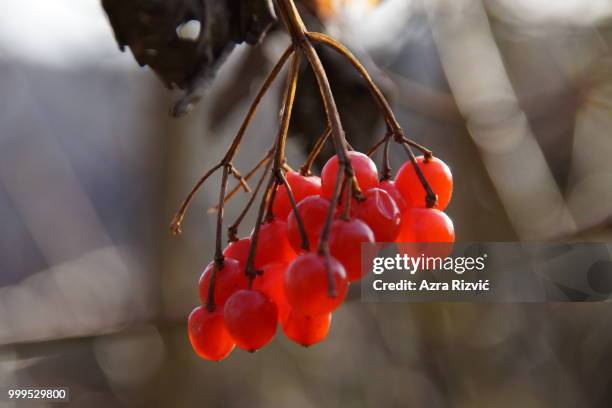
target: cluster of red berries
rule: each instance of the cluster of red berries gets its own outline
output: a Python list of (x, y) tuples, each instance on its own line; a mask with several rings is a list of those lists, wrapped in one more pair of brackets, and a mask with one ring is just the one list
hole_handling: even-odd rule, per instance
[(451, 198), (453, 182), (448, 166), (435, 157), (416, 157), (417, 164), (432, 190), (438, 195), (435, 208), (427, 208), (426, 192), (412, 162), (407, 162), (399, 169), (395, 180), (380, 181), (375, 163), (365, 154), (351, 150), (349, 157), (358, 184), (363, 193), (361, 201), (351, 197), (349, 217), (344, 216), (341, 202), (329, 234), (329, 258), (317, 252), (318, 241), (325, 223), (337, 177), (339, 164), (336, 155), (322, 169), (321, 178), (292, 172), (285, 174), (309, 243), (309, 252), (303, 249), (299, 223), (284, 185), (280, 186), (276, 192), (272, 209), (273, 217), (260, 226), (253, 267), (260, 272), (250, 286), (245, 270), (251, 243), (251, 236), (230, 243), (223, 253), (224, 259), (221, 265), (213, 262), (206, 267), (199, 282), (201, 304), (208, 305), (212, 276), (215, 280), (212, 296), (215, 307), (199, 306), (190, 314), (188, 323), (189, 335), (194, 351), (203, 358), (218, 361), (229, 355), (236, 345), (245, 350), (254, 351), (264, 346), (274, 337), (279, 323), (288, 338), (304, 346), (315, 344), (327, 337), (333, 312), (342, 302), (347, 294), (349, 283), (361, 279), (365, 270), (361, 266), (361, 244), (379, 242), (454, 242), (453, 222), (443, 213)]

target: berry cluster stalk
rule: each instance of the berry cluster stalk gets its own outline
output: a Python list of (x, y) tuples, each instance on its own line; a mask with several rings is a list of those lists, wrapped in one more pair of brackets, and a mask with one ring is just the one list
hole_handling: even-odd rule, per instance
[[(346, 194), (346, 201), (341, 218), (348, 220), (351, 196), (359, 202), (364, 199), (349, 158), (350, 146), (346, 138), (327, 75), (313, 44), (317, 43), (330, 48), (345, 58), (360, 74), (368, 86), (384, 117), (387, 129), (386, 135), (371, 148), (367, 155), (372, 155), (384, 144), (382, 181), (392, 178), (389, 162), (389, 145), (392, 140), (404, 147), (426, 193), (426, 203), (430, 208), (436, 205), (437, 197), (430, 187), (416, 161), (412, 148), (420, 150), (428, 161), (433, 156), (431, 151), (406, 137), (383, 94), (374, 82), (365, 68), (346, 47), (336, 40), (324, 34), (307, 31), (293, 0), (275, 0), (282, 21), (291, 37), (291, 43), (274, 66), (253, 101), (233, 141), (222, 160), (200, 178), (181, 205), (174, 218), (170, 228), (173, 234), (180, 234), (182, 223), (189, 206), (197, 192), (210, 176), (222, 168), (221, 186), (218, 205), (212, 209), (218, 211), (217, 222), (214, 267), (211, 277), (207, 302), (207, 309), (214, 310), (214, 290), (216, 273), (224, 267), (224, 258), (221, 246), (225, 203), (241, 189), (252, 194), (250, 199), (237, 219), (228, 229), (228, 241), (237, 241), (238, 228), (253, 204), (267, 177), (269, 177), (259, 208), (245, 269), (250, 287), (258, 273), (254, 266), (259, 233), (263, 222), (274, 219), (273, 208), (276, 191), (281, 185), (285, 187), (300, 232), (302, 248), (309, 251), (310, 246), (303, 221), (298, 213), (297, 204), (284, 173), (289, 168), (285, 160), (285, 148), (295, 96), (302, 54), (314, 73), (322, 99), (327, 121), (326, 131), (318, 140), (299, 173), (310, 176), (312, 165), (327, 140), (331, 137), (338, 159), (338, 170), (328, 212), (319, 240), (317, 252), (325, 258), (329, 273), (329, 296), (336, 297), (335, 283), (330, 268), (329, 239), (334, 213), (342, 195)], [(261, 101), (282, 68), (293, 55), (284, 90), (280, 127), (276, 140), (265, 156), (243, 177), (232, 163), (247, 129)], [(263, 172), (253, 192), (247, 181), (263, 167)], [(237, 185), (226, 195), (230, 175), (238, 181)]]

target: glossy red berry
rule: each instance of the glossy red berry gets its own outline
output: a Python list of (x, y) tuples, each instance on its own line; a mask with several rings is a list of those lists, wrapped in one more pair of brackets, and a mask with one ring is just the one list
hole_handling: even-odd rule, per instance
[[(224, 260), (222, 268), (217, 271), (215, 279), (214, 296), (213, 300), (215, 305), (223, 305), (226, 301), (234, 292), (247, 287), (247, 280), (243, 270), (238, 262), (234, 259), (227, 257)], [(215, 262), (211, 262), (205, 269), (199, 281), (199, 295), (202, 304), (208, 304), (208, 295), (211, 277), (216, 266)]]
[(290, 309), (284, 290), (284, 284), (285, 276), (288, 266), (287, 264), (281, 264), (275, 263), (273, 264), (268, 264), (263, 267), (261, 275), (256, 277), (253, 283), (253, 289), (258, 290), (267, 295), (270, 299), (274, 301), (278, 308), (279, 320), (281, 323), (285, 321), (288, 316)]
[[(285, 175), (296, 203), (298, 203), (307, 197), (321, 194), (321, 181), (319, 177), (315, 176), (304, 176), (297, 172), (289, 171)], [(286, 219), (292, 209), (288, 194), (285, 186), (281, 185), (278, 189), (275, 196), (273, 207), (273, 215), (282, 219)]]
[(385, 191), (379, 188), (373, 188), (364, 192), (365, 200), (351, 207), (352, 214), (357, 218), (365, 222), (372, 230), (377, 242), (394, 242), (400, 232), (401, 222), (401, 215), (397, 206), (389, 194)]
[(453, 224), (451, 220), (445, 213), (436, 209), (412, 208), (406, 211), (403, 215), (402, 229), (398, 238), (398, 249), (400, 253), (412, 256), (446, 257), (452, 252), (455, 235)]
[[(307, 253), (297, 257), (289, 266), (285, 278), (285, 292), (290, 305), (296, 312), (306, 315), (316, 315), (328, 313), (337, 308), (345, 298), (348, 288), (348, 280), (343, 266), (333, 257), (329, 257), (329, 271), (324, 257), (314, 253)], [(328, 273), (331, 273), (335, 291), (334, 296), (330, 296), (328, 281)]]
[(241, 269), (245, 268), (250, 248), (250, 237), (246, 237), (231, 243), (227, 246), (223, 252), (223, 256), (237, 260), (239, 262)]
[(378, 187), (383, 190), (387, 192), (396, 204), (401, 214), (403, 214), (408, 207), (402, 195), (397, 188), (394, 180), (389, 180), (380, 182)]
[(455, 238), (454, 227), (452, 221), (445, 213), (436, 209), (410, 208), (403, 216), (403, 222), (402, 227), (398, 241), (405, 242), (454, 242)]
[(339, 219), (333, 222), (331, 228), (329, 242), (329, 246), (330, 254), (340, 262), (344, 267), (349, 281), (357, 281), (368, 271), (361, 267), (362, 254), (361, 243), (374, 243), (375, 239), (374, 234), (368, 225), (358, 219), (345, 220)]
[(224, 318), (226, 326), (230, 334), (238, 346), (245, 350), (253, 352), (267, 344), (274, 336), (278, 322), (278, 312), (277, 307), (271, 299), (260, 291), (246, 289), (234, 293), (227, 301), (224, 308)]
[(296, 254), (288, 240), (286, 223), (278, 219), (273, 220), (261, 225), (259, 233), (254, 264), (255, 268), (260, 268), (269, 263), (288, 263), (295, 258)]
[[(361, 190), (365, 191), (378, 185), (378, 173), (375, 163), (366, 155), (360, 152), (354, 151), (350, 151), (348, 156), (351, 162), (358, 183)], [(333, 193), (337, 177), (338, 167), (338, 156), (333, 156), (325, 165), (322, 170), (321, 176), (322, 190), (322, 196), (330, 199)]]
[[(303, 222), (309, 242), (310, 250), (316, 249), (320, 235), (326, 219), (330, 204), (328, 200), (319, 196), (310, 196), (301, 201), (297, 206), (298, 212)], [(302, 252), (302, 242), (298, 222), (294, 212), (291, 212), (287, 220), (287, 233), (289, 241), (296, 252)]]
[(208, 360), (219, 361), (227, 357), (235, 347), (235, 343), (227, 330), (225, 325), (221, 308), (216, 308), (214, 312), (209, 312), (205, 307), (201, 306), (193, 310), (189, 316), (188, 321), (188, 333), (190, 341), (195, 352), (201, 357)]
[[(435, 209), (443, 210), (447, 207), (451, 199), (453, 187), (452, 175), (448, 166), (442, 161), (434, 157), (427, 161), (423, 156), (418, 156), (416, 161), (424, 176), (434, 193), (439, 197)], [(397, 174), (395, 183), (397, 188), (403, 196), (408, 207), (426, 208), (426, 192), (415, 171), (414, 166), (409, 160), (399, 170)]]
[(331, 313), (321, 315), (309, 316), (300, 314), (292, 311), (284, 324), (282, 325), (283, 331), (288, 338), (297, 343), (305, 347), (313, 345), (323, 340), (327, 337), (330, 328), (332, 317)]

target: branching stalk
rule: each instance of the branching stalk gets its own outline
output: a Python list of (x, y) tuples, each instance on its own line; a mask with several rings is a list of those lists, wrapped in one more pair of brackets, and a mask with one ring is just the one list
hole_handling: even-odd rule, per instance
[(285, 91), (280, 128), (275, 146), (273, 166), (268, 184), (260, 206), (254, 230), (251, 237), (251, 243), (247, 260), (245, 272), (249, 280), (250, 288), (257, 272), (254, 268), (254, 260), (261, 226), (267, 206), (271, 203), (270, 197), (277, 187), (278, 172), (282, 171), (281, 169), (285, 161), (285, 151), (286, 141), (293, 104), (296, 90), (299, 71), (300, 59), (300, 54), (296, 53), (293, 57), (292, 63), (289, 70)]

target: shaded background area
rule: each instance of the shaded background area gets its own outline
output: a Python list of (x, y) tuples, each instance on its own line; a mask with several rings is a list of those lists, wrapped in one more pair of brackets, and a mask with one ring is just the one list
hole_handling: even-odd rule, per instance
[[(218, 180), (213, 180), (199, 195), (188, 216), (182, 237), (169, 237), (168, 224), (178, 204), (200, 174), (221, 157), (262, 78), (289, 39), (274, 31), (260, 47), (237, 47), (196, 109), (188, 117), (175, 121), (166, 114), (176, 96), (162, 88), (150, 71), (138, 68), (129, 54), (120, 54), (97, 0), (43, 2), (6, 0), (0, 3), (0, 316), (0, 384), (71, 386), (74, 407), (310, 406), (545, 407), (608, 407), (612, 401), (612, 311), (608, 304), (364, 304), (353, 298), (336, 313), (328, 340), (305, 350), (279, 335), (269, 346), (253, 355), (237, 350), (222, 364), (203, 363), (191, 351), (186, 334), (185, 317), (197, 303), (197, 279), (214, 252), (214, 219), (206, 211), (217, 199)], [(339, 37), (364, 60), (387, 92), (408, 135), (430, 147), (453, 168), (456, 196), (448, 209), (461, 241), (563, 240), (611, 240), (612, 203), (612, 4), (603, 0), (551, 2), (540, 0), (385, 1), (373, 8), (371, 1), (310, 2), (330, 33)], [(385, 131), (366, 90), (344, 62), (323, 52), (351, 144), (364, 150)], [(304, 72), (289, 147), (290, 165), (299, 166), (324, 123), (312, 79)], [(264, 153), (277, 130), (279, 88), (277, 83), (261, 108), (242, 146), (237, 164), (244, 171)], [(241, 195), (228, 207), (228, 221), (236, 217), (247, 196)], [(392, 152), (395, 167), (405, 159), (400, 150)], [(239, 232), (248, 234), (253, 216)], [(310, 14), (309, 26), (321, 24)]]

